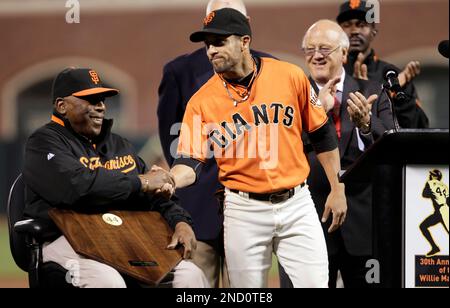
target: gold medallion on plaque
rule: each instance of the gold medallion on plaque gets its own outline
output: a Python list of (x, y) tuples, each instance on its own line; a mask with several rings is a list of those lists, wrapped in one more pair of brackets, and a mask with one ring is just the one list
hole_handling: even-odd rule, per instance
[(123, 225), (122, 224), (122, 220), (119, 216), (109, 213), (107, 213), (102, 215), (102, 218), (104, 222), (110, 225), (117, 226)]

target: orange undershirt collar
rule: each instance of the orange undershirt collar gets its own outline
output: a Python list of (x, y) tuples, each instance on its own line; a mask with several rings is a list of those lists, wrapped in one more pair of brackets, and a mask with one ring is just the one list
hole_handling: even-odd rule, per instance
[(65, 125), (63, 121), (64, 120), (62, 120), (54, 115), (51, 116), (51, 121), (52, 121), (64, 127), (65, 127)]

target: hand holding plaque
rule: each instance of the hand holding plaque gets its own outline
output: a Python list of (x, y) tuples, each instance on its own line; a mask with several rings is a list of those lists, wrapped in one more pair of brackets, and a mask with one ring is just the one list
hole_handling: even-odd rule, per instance
[(176, 249), (177, 245), (180, 244), (184, 247), (183, 259), (190, 259), (192, 258), (197, 246), (197, 242), (193, 230), (190, 225), (184, 222), (180, 222), (176, 225), (175, 230), (170, 243), (167, 247), (169, 249)]

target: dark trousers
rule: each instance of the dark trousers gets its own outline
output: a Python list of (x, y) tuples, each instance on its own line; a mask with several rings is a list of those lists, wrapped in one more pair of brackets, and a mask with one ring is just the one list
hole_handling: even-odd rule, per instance
[(343, 251), (336, 255), (329, 256), (329, 288), (336, 288), (337, 275), (339, 270), (341, 274), (343, 282), (345, 288), (367, 288), (374, 286), (366, 282), (366, 275), (370, 268), (366, 268), (366, 261), (372, 258), (369, 256), (355, 256), (349, 255), (347, 251)]

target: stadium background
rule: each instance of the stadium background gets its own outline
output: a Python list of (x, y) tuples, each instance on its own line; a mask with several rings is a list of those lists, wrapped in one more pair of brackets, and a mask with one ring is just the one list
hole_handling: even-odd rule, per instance
[[(157, 132), (157, 91), (164, 63), (181, 54), (191, 52), (202, 45), (189, 43), (188, 35), (201, 26), (207, 0), (80, 0), (80, 23), (68, 24), (65, 19), (67, 9), (65, 0), (0, 0), (0, 36), (2, 44), (0, 58), (0, 287), (27, 286), (26, 277), (14, 264), (10, 257), (6, 222), (4, 216), (9, 187), (21, 169), (23, 161), (23, 147), (27, 137), (33, 130), (48, 121), (51, 110), (50, 90), (52, 79), (62, 68), (71, 65), (92, 67), (99, 71), (108, 85), (122, 90), (120, 96), (108, 102), (108, 116), (116, 119), (115, 130), (128, 138), (141, 150), (141, 154), (148, 164), (163, 163)], [(423, 72), (415, 81), (424, 108), (430, 119), (431, 128), (449, 128), (448, 61), (438, 54), (437, 46), (440, 41), (449, 37), (449, 0), (381, 0), (379, 33), (373, 45), (379, 57), (402, 68), (411, 60), (420, 60)], [(320, 18), (334, 19), (341, 1), (333, 0), (246, 0), (254, 34), (252, 48), (264, 51), (304, 68), (304, 59), (299, 48), (302, 37), (308, 26)], [(272, 278), (271, 285), (277, 286), (276, 278)], [(272, 270), (272, 277), (276, 277), (276, 270)]]

